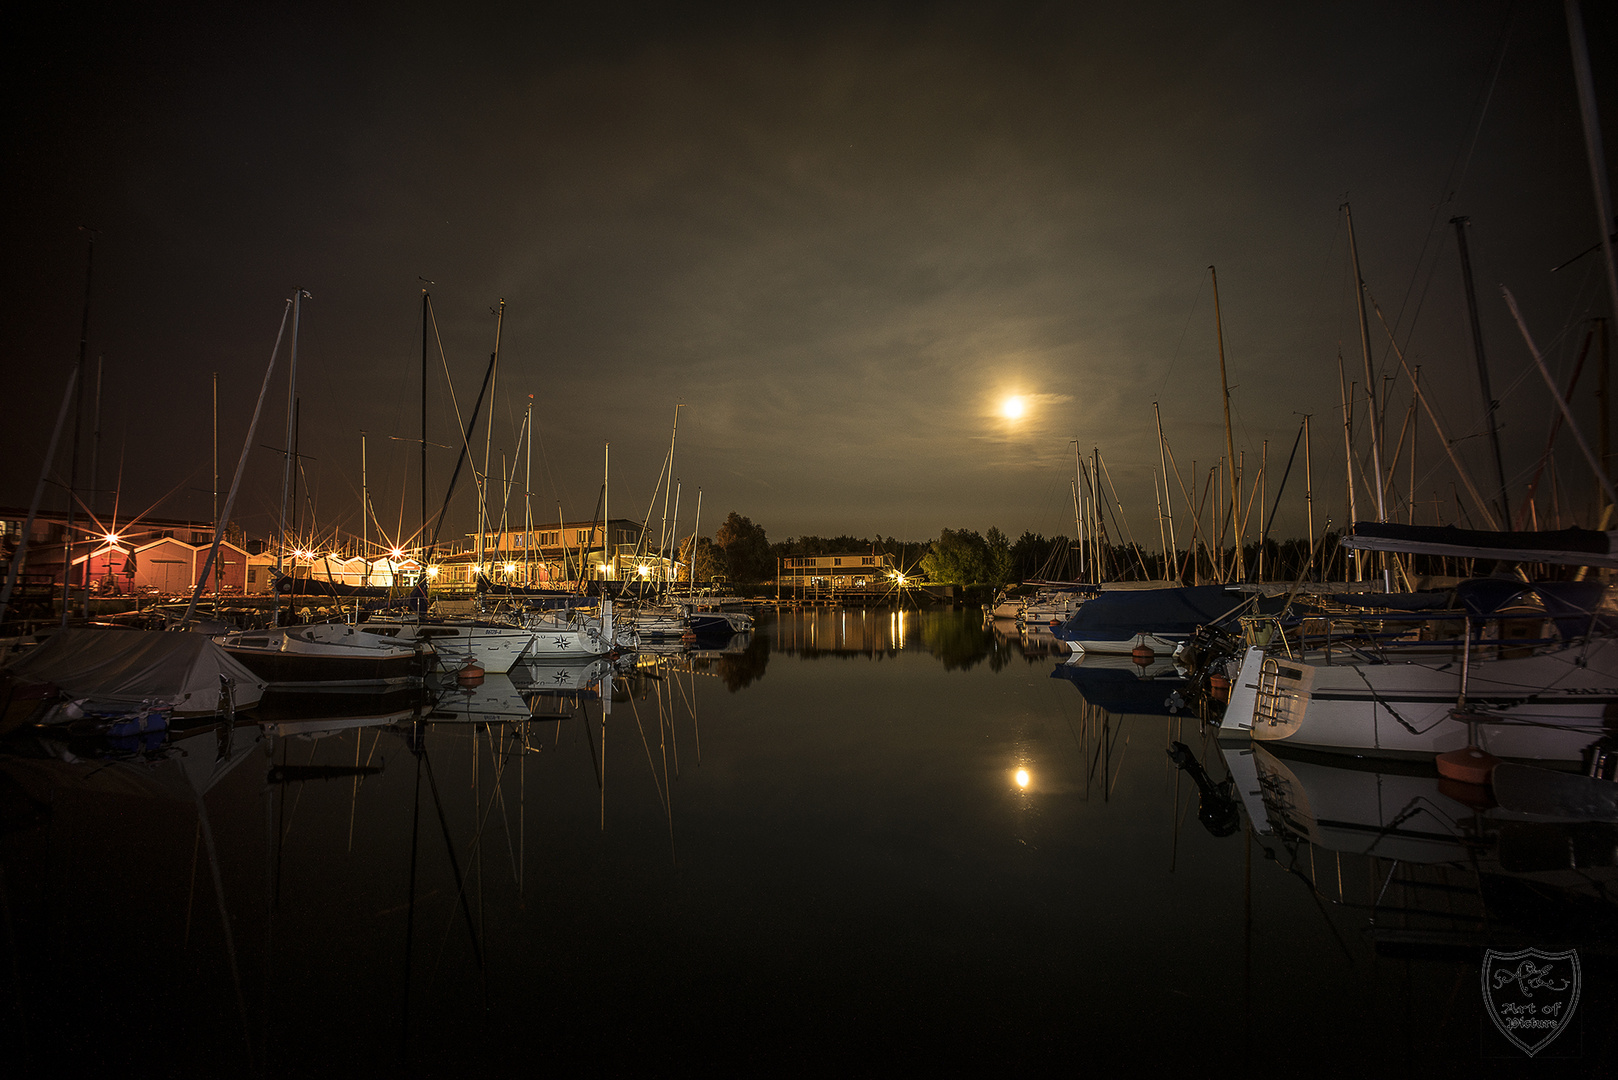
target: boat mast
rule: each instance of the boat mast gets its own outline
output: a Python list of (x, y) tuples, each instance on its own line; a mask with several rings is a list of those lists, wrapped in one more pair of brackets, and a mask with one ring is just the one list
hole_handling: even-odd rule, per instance
[(1172, 497), (1167, 486), (1167, 476), (1166, 451), (1161, 422), (1159, 404), (1154, 401), (1153, 406), (1159, 440), (1160, 466), (1163, 476), (1163, 487), (1166, 498), (1169, 547), (1165, 559), (1165, 576), (1167, 576), (1168, 568), (1177, 555), (1177, 547), (1172, 510)]
[(531, 552), (533, 545), (533, 516), (531, 506), (531, 465), (533, 434), (532, 412), (533, 408), (533, 394), (528, 396), (527, 416), (525, 422), (527, 433), (527, 444), (525, 450), (525, 501), (523, 578), (525, 587), (532, 586)]
[(367, 453), (366, 448), (366, 431), (361, 428), (362, 466), (362, 556), (364, 567), (362, 585), (366, 586), (370, 585), (371, 566), (369, 556), (368, 526), (370, 513), (368, 493)]
[[(1084, 535), (1082, 523), (1080, 519), (1079, 496), (1077, 485), (1077, 473), (1074, 479), (1070, 482), (1072, 493), (1076, 530), (1079, 536), (1080, 563), (1077, 576), (1080, 581), (1084, 581), (1085, 571), (1085, 562)], [(1066, 564), (1064, 559), (1064, 569)]]
[(505, 302), (503, 298), (498, 301), (495, 346), (491, 359), (489, 387), (491, 408), (489, 421), (486, 427), (485, 460), (483, 472), (478, 484), (478, 534), (475, 561), (474, 592), (477, 584), (476, 575), (484, 572), (484, 559), (486, 554), (485, 533), (488, 521), (487, 507), (490, 454), (492, 443), (493, 409), (492, 402), (496, 386), (498, 360)]
[(664, 478), (663, 507), (660, 527), (659, 554), (660, 558), (665, 557), (670, 543), (669, 524), (669, 489), (673, 481), (673, 473), (679, 409), (683, 406), (677, 402), (675, 409), (667, 467)]
[(1158, 484), (1158, 475), (1154, 472), (1154, 497), (1160, 534), (1160, 547), (1163, 552), (1164, 579), (1167, 580), (1170, 555), (1168, 549), (1163, 516), (1163, 496)]
[(1499, 403), (1493, 397), (1481, 331), (1479, 313), (1465, 229), (1470, 223), (1469, 217), (1458, 216), (1449, 220), (1455, 228), (1458, 246), (1471, 335), (1480, 388), (1483, 396), (1485, 414), (1497, 475), (1499, 505), (1501, 520), (1509, 524), (1511, 519), (1496, 415)]
[(422, 551), (418, 580), (426, 588), (427, 576), (426, 572), (431, 559), (431, 550), (426, 532), (427, 520), (427, 422), (428, 348), (429, 292), (423, 287), (422, 295), (420, 415), (420, 467), (419, 488), (420, 510), (420, 532), (417, 545)]
[(675, 579), (678, 575), (677, 570), (679, 552), (678, 531), (677, 521), (681, 491), (681, 484), (676, 480), (673, 521), (669, 538), (670, 549), (667, 557), (660, 559), (666, 567), (663, 572), (665, 591), (670, 587), (668, 567), (673, 567)]
[(71, 371), (58, 416), (47, 449), (36, 488), (19, 540), (18, 547), (9, 563), (5, 583), (0, 595), (0, 622), (4, 622), (18, 575), (25, 561), (33, 527), (55, 456), (56, 450), (68, 411), (72, 403), (79, 373), (76, 367)]
[[(1231, 502), (1233, 523), (1239, 513), (1241, 480), (1236, 465), (1230, 411), (1230, 398), (1222, 333), (1222, 320), (1217, 288), (1217, 274), (1214, 266), (1209, 266), (1212, 283), (1216, 317), (1216, 336), (1218, 347), (1227, 451), (1227, 459), (1230, 463), (1230, 474), (1229, 491)], [(1237, 579), (1245, 577), (1239, 537), (1236, 545), (1235, 564)], [(1220, 540), (1222, 545), (1223, 531), (1221, 527)], [(1221, 579), (1224, 580), (1223, 569), (1221, 565)]]
[[(81, 337), (76, 367), (73, 446), (71, 456), (66, 525), (64, 534), (62, 626), (66, 627), (71, 603), (72, 555), (76, 513), (76, 490), (82, 423), (84, 376), (87, 350), (94, 248), (96, 233), (92, 230), (87, 230), (89, 237), (86, 268), (86, 281), (81, 326)], [(88, 574), (88, 557), (84, 569)]]
[(1101, 581), (1101, 576), (1105, 571), (1107, 551), (1103, 497), (1100, 481), (1099, 446), (1093, 448), (1089, 477), (1091, 485), (1092, 498), (1091, 502), (1093, 523), (1092, 534), (1096, 549), (1097, 584)]
[(1598, 216), (1598, 231), (1606, 267), (1612, 316), (1618, 317), (1618, 271), (1615, 267), (1613, 236), (1614, 214), (1606, 163), (1582, 17), (1577, 0), (1564, 0), (1575, 78), (1577, 86), (1596, 211)]
[(216, 517), (213, 541), (201, 577), (194, 584), (190, 602), (181, 625), (188, 625), (207, 577), (216, 563), (225, 523), (229, 519), (254, 440), (261, 413), (269, 390), (279, 349), (285, 329), (287, 310), (284, 306), (283, 315), (261, 389), (249, 427), (230, 491), (227, 496), (222, 517)]
[(1259, 523), (1260, 539), (1257, 555), (1257, 581), (1264, 581), (1264, 543), (1269, 531), (1265, 516), (1265, 507), (1267, 496), (1267, 438), (1261, 442), (1261, 465), (1259, 479), (1259, 507), (1261, 518)]
[[(1352, 266), (1356, 284), (1356, 297), (1367, 386), (1368, 410), (1371, 429), (1371, 440), (1374, 486), (1377, 504), (1378, 522), (1386, 522), (1385, 503), (1381, 457), (1382, 427), (1375, 394), (1375, 379), (1371, 354), (1365, 299), (1366, 286), (1360, 268), (1350, 206), (1346, 200), (1342, 207), (1345, 213)], [(1382, 570), (1385, 591), (1392, 592), (1391, 572), (1384, 557)]]
[[(1354, 464), (1352, 446), (1352, 404), (1349, 387), (1353, 384), (1345, 385), (1342, 361), (1340, 353), (1338, 359), (1340, 391), (1344, 421), (1343, 425), (1345, 452), (1345, 469), (1349, 524), (1358, 519), (1354, 481)], [(1354, 564), (1356, 581), (1362, 580), (1361, 574), (1360, 553), (1356, 548), (1352, 553)], [(1347, 567), (1345, 562), (1345, 581), (1347, 574)]]
[(702, 500), (702, 488), (699, 487), (698, 492), (695, 519), (691, 539), (690, 568), (688, 574), (688, 594), (694, 594), (696, 564), (700, 534), (700, 515)]
[(285, 554), (287, 510), (287, 499), (292, 480), (292, 460), (296, 418), (296, 378), (298, 339), (302, 299), (311, 295), (298, 287), (293, 296), (293, 326), (290, 350), (287, 405), (287, 422), (281, 502), (279, 515), (276, 563), (276, 584), (273, 589), (272, 612), (272, 625), (279, 625), (280, 597), (279, 579), (283, 570)]
[(1313, 578), (1313, 564), (1315, 537), (1313, 522), (1312, 476), (1310, 414), (1304, 414), (1304, 421), (1306, 504), (1307, 523), (1309, 542), (1307, 571), (1311, 581)]
[(1084, 536), (1084, 516), (1079, 510), (1079, 447), (1079, 439), (1068, 440), (1073, 443), (1073, 532), (1078, 533), (1079, 555), (1079, 581), (1084, 580), (1089, 562), (1089, 542)]

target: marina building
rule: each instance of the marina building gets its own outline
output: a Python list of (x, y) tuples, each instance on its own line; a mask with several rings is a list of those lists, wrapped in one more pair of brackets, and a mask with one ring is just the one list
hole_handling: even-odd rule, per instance
[[(75, 590), (88, 586), (93, 594), (109, 596), (176, 595), (190, 591), (203, 573), (214, 532), (214, 523), (148, 517), (125, 525), (102, 524), (87, 515), (75, 515), (70, 541), (65, 511), (41, 512), (33, 522), (25, 564), (18, 569), (20, 586), (61, 588), (66, 567), (71, 568), (68, 577)], [(238, 595), (246, 590), (249, 550), (240, 531), (227, 527), (214, 571), (215, 582), (209, 588)], [(0, 508), (0, 574), (9, 573), (10, 563), (19, 550), (28, 512), (17, 508)]]
[(813, 590), (822, 589), (846, 589), (866, 587), (882, 583), (894, 575), (892, 555), (854, 552), (811, 556), (787, 556), (778, 560), (777, 585), (782, 588)]
[(658, 538), (646, 536), (643, 524), (632, 519), (618, 518), (607, 521), (559, 522), (554, 526), (484, 532), (481, 566), (478, 562), (478, 534), (467, 534), (468, 551), (434, 559), (437, 573), (433, 575), (433, 586), (443, 588), (470, 587), (479, 569), (496, 584), (535, 586), (578, 580), (627, 580), (662, 581), (681, 580), (681, 565), (667, 554), (657, 552)]

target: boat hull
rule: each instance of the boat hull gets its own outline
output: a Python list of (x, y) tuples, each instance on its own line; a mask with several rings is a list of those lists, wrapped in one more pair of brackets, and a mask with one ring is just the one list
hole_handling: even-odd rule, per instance
[(1618, 728), (1618, 642), (1600, 638), (1524, 657), (1473, 661), (1467, 671), (1465, 720), (1455, 718), (1462, 666), (1458, 659), (1372, 664), (1319, 664), (1272, 657), (1264, 660), (1255, 683), (1250, 735), (1256, 741), (1368, 756), (1425, 757), (1460, 749), (1474, 744), (1501, 758), (1577, 762), (1591, 743)]

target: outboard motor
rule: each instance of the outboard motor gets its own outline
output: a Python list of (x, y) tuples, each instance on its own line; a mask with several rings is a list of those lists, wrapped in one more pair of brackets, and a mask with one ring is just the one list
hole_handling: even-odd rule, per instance
[(1198, 819), (1214, 837), (1230, 836), (1240, 827), (1240, 815), (1232, 777), (1215, 784), (1187, 746), (1180, 742), (1173, 742), (1167, 752), (1176, 767), (1186, 772), (1197, 786), (1200, 793)]

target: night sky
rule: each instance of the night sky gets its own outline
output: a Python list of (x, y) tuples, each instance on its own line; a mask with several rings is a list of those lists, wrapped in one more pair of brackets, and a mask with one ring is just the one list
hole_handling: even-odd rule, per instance
[[(683, 533), (700, 485), (706, 534), (735, 509), (780, 539), (807, 533), (934, 537), (942, 527), (1072, 533), (1073, 439), (1102, 451), (1136, 537), (1154, 548), (1155, 399), (1187, 482), (1225, 452), (1209, 264), (1217, 265), (1236, 432), (1251, 477), (1268, 438), (1272, 497), (1303, 412), (1312, 414), (1317, 507), (1343, 520), (1343, 453), (1336, 358), (1364, 384), (1341, 202), (1351, 200), (1365, 279), (1484, 487), (1489, 481), (1451, 217), (1466, 214), (1514, 498), (1532, 475), (1553, 407), (1498, 293), (1509, 285), (1556, 372), (1570, 372), (1588, 317), (1607, 310), (1600, 255), (1548, 272), (1597, 241), (1598, 228), (1561, 4), (807, 5), (790, 13), (684, 5), (389, 5), (332, 12), (324, 5), (102, 6), (11, 14), (5, 41), (5, 275), (0, 334), (8, 387), (0, 420), (1, 504), (26, 506), (79, 342), (88, 226), (97, 229), (88, 354), (104, 358), (101, 478), (129, 512), (210, 516), (210, 373), (219, 372), (221, 472), (228, 487), (287, 297), (306, 288), (300, 343), (301, 445), (318, 527), (357, 531), (362, 428), (378, 517), (415, 527), (419, 432), (421, 279), (427, 279), (461, 410), (468, 412), (494, 343), (494, 304), (507, 301), (494, 422), (495, 472), (532, 394), (538, 423), (531, 501), (541, 521), (592, 515), (609, 441), (614, 514), (644, 515), (679, 402)], [(282, 468), (275, 449), (257, 448), (234, 519), (259, 536), (272, 527)], [(1618, 138), (1613, 12), (1585, 5), (1609, 157)], [(1454, 516), (1450, 469), (1422, 424), (1418, 520)], [(1556, 454), (1562, 500), (1590, 503), (1590, 475), (1565, 437)], [(429, 440), (458, 439), (435, 342)], [(281, 447), (285, 428), (285, 350), (256, 444)], [(1276, 533), (1303, 533), (1300, 459)], [(437, 502), (454, 457), (434, 446), (428, 476)], [(1402, 388), (1387, 406), (1390, 449), (1409, 406)], [(464, 483), (449, 532), (468, 531), (474, 506)], [(999, 414), (1005, 395), (1024, 395), (1029, 411), (1015, 423)], [(1595, 440), (1591, 364), (1580, 421)], [(1388, 339), (1372, 318), (1379, 364)]]

